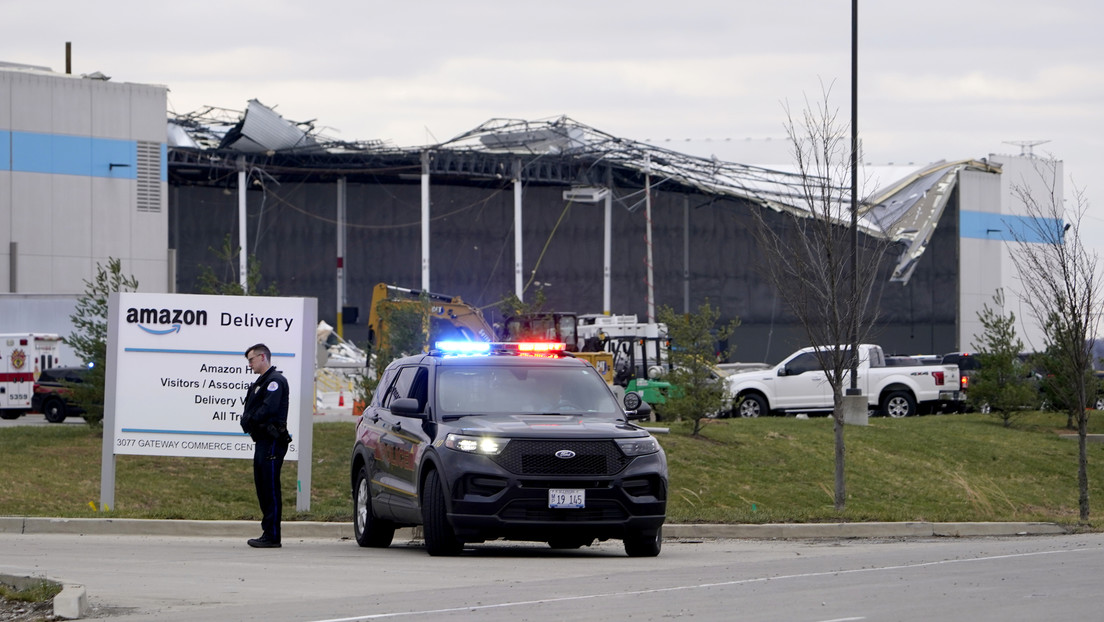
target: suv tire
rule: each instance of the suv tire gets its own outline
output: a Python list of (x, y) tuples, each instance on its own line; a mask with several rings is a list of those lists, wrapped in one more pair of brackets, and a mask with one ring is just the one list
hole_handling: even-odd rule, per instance
[(46, 420), (51, 423), (63, 423), (67, 416), (66, 405), (63, 399), (56, 396), (52, 396), (47, 399), (43, 405), (42, 409)]
[(623, 541), (625, 552), (630, 557), (654, 557), (659, 555), (662, 545), (662, 527), (653, 533), (635, 533), (626, 535)]
[(423, 504), (422, 509), (426, 550), (430, 556), (456, 556), (462, 551), (463, 544), (457, 537), (447, 517), (447, 508), (444, 489), (437, 471), (432, 469), (427, 476), (424, 491), (422, 496)]
[(392, 543), (396, 527), (393, 523), (377, 518), (373, 515), (371, 496), (369, 486), (369, 478), (366, 467), (362, 466), (359, 471), (353, 488), (354, 506), (354, 530), (357, 543), (362, 547), (386, 548)]

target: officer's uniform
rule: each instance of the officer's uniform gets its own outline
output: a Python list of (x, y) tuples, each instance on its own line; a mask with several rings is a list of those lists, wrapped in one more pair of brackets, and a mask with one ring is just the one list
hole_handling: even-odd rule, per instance
[(242, 429), (249, 434), (255, 443), (254, 462), (254, 478), (258, 500), (263, 514), (262, 523), (263, 534), (261, 540), (276, 544), (280, 543), (280, 529), (282, 502), (280, 475), (283, 461), (291, 441), (287, 428), (287, 417), (289, 405), (288, 382), (275, 367), (271, 367), (248, 388), (241, 423)]

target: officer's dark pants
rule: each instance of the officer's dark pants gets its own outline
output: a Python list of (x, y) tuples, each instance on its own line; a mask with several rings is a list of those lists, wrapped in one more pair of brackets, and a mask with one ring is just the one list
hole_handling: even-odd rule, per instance
[(271, 440), (262, 440), (255, 443), (254, 462), (254, 477), (257, 496), (263, 515), (261, 524), (263, 531), (262, 538), (275, 542), (281, 542), (280, 522), (281, 524), (282, 496), (280, 482), (280, 472), (288, 447), (287, 443)]

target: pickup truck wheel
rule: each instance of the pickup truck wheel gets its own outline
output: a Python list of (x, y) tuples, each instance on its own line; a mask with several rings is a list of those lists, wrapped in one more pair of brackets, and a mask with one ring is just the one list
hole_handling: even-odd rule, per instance
[(735, 412), (736, 416), (747, 418), (755, 418), (768, 413), (768, 407), (764, 398), (757, 394), (746, 394), (739, 402)]
[(50, 397), (45, 402), (42, 409), (46, 420), (51, 423), (63, 423), (67, 416), (66, 407), (63, 399), (56, 397)]
[(917, 409), (915, 400), (910, 393), (903, 391), (897, 391), (887, 394), (882, 401), (882, 411), (887, 417), (898, 418), (912, 416), (916, 415)]
[(463, 543), (458, 539), (447, 518), (447, 509), (444, 489), (437, 471), (433, 470), (427, 476), (422, 502), (422, 509), (426, 550), (432, 556), (456, 556), (462, 551)]
[(373, 512), (367, 467), (360, 468), (353, 491), (354, 501), (354, 531), (357, 544), (363, 547), (386, 548), (390, 546), (396, 529), (394, 523), (375, 517)]

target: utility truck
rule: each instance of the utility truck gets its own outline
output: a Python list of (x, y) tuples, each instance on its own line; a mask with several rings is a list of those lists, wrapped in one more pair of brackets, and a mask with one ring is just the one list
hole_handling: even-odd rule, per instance
[[(921, 412), (956, 411), (962, 399), (959, 383), (959, 368), (955, 365), (931, 365), (887, 366), (883, 349), (878, 345), (862, 344), (858, 346), (859, 353), (857, 386), (866, 397), (869, 408), (891, 417), (913, 416)], [(807, 347), (792, 354), (776, 365), (765, 369), (736, 372), (724, 379), (733, 401), (731, 416), (754, 417), (770, 414), (831, 412), (834, 407), (834, 396), (826, 374), (817, 358), (814, 347)], [(845, 388), (850, 386), (850, 375), (844, 374)]]
[(35, 383), (42, 371), (62, 364), (59, 359), (61, 339), (60, 335), (49, 333), (14, 333), (0, 335), (0, 418), (9, 420), (17, 418), (31, 410)]

